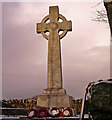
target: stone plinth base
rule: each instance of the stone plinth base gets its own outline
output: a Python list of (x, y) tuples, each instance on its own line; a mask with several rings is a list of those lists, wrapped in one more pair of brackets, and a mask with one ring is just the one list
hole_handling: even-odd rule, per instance
[(44, 95), (49, 95), (54, 94), (52, 95), (57, 94), (59, 95), (60, 94), (66, 94), (66, 93), (65, 89), (61, 88), (57, 89), (59, 88), (54, 88), (52, 89), (44, 89), (43, 92)]
[(71, 97), (69, 95), (65, 94), (61, 94), (57, 95), (59, 94), (55, 95), (57, 94), (53, 95), (54, 94), (50, 95), (42, 95), (38, 96), (37, 103), (38, 106), (47, 107), (49, 108), (54, 107), (59, 107), (57, 108), (66, 107), (73, 107), (71, 105), (72, 101)]

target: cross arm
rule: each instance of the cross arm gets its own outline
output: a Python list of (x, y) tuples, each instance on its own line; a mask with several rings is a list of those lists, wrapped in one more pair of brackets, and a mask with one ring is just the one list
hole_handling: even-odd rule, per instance
[(44, 32), (44, 31), (48, 31), (49, 29), (49, 24), (43, 23), (37, 23), (37, 33)]
[(59, 14), (59, 10), (58, 6), (52, 6), (50, 7), (49, 8), (49, 18), (51, 22), (56, 22), (58, 20)]
[(59, 29), (66, 30), (72, 30), (72, 22), (70, 21), (64, 21), (59, 23), (58, 22)]

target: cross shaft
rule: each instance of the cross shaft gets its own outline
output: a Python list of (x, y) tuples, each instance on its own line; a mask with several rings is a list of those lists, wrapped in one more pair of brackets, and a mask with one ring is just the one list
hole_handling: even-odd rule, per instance
[[(62, 88), (62, 76), (61, 59), (61, 55), (60, 40), (67, 32), (68, 31), (72, 29), (72, 25), (71, 21), (67, 21), (65, 17), (59, 14), (59, 10), (58, 6), (53, 6), (49, 8), (49, 15), (43, 19), (41, 23), (37, 23), (37, 33), (42, 33), (43, 36), (47, 39), (48, 39), (48, 65), (47, 70), (48, 68), (47, 75), (47, 88), (50, 89), (57, 88), (55, 89), (59, 88)], [(63, 35), (59, 35), (59, 31), (61, 30), (65, 31), (61, 34)], [(45, 34), (46, 31), (49, 31), (49, 35), (48, 36), (46, 35)], [(59, 22), (58, 19), (61, 18), (62, 18), (63, 22)], [(49, 23), (45, 23), (49, 18), (50, 20), (50, 22)]]

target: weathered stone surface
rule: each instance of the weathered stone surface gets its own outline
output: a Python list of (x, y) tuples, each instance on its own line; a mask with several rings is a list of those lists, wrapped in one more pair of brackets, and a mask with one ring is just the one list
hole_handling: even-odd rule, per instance
[(108, 120), (112, 119), (112, 113), (111, 115), (112, 111), (112, 79), (108, 79), (110, 80), (104, 81), (100, 80), (99, 82), (95, 83), (94, 82), (90, 88), (89, 87), (89, 92), (91, 96), (90, 99), (90, 111), (94, 119), (99, 119), (97, 120), (101, 119), (105, 120), (110, 119)]
[(44, 107), (49, 107), (47, 108), (56, 107), (60, 108), (63, 107), (71, 107), (71, 101), (72, 103), (71, 98), (69, 95), (65, 94), (61, 94), (59, 95), (40, 95), (38, 98), (37, 105)]
[[(37, 33), (38, 33), (42, 32), (40, 33), (42, 34), (44, 38), (48, 39), (48, 61), (47, 78), (47, 87), (48, 89), (57, 88), (62, 88), (62, 76), (61, 59), (61, 55), (60, 40), (67, 32), (67, 31), (72, 29), (72, 26), (71, 21), (67, 21), (65, 17), (59, 14), (59, 10), (58, 6), (51, 6), (53, 7), (49, 7), (49, 15), (44, 18), (41, 23), (37, 23)], [(59, 30), (63, 30), (64, 31), (61, 36), (60, 34), (59, 36)], [(49, 31), (49, 35), (48, 36), (43, 32), (47, 32), (45, 31)], [(60, 18), (64, 21), (62, 22), (58, 22), (59, 18)], [(49, 19), (51, 21), (48, 23), (45, 22)]]
[[(72, 28), (72, 24), (71, 21), (67, 21), (65, 17), (60, 14), (59, 15), (59, 11), (58, 6), (52, 6), (50, 7), (49, 8), (49, 15), (45, 17), (44, 18), (41, 23), (37, 23), (37, 33), (41, 33), (42, 34), (44, 38), (48, 40), (48, 59), (47, 76), (47, 90), (46, 88), (43, 92), (43, 95), (38, 96), (37, 103), (37, 105), (45, 107), (70, 107), (71, 105), (71, 100), (69, 95), (67, 95), (65, 90), (63, 89), (62, 84), (62, 73), (61, 60), (61, 56), (60, 39), (63, 38), (66, 34), (68, 30), (69, 32)], [(63, 32), (60, 36), (59, 34), (59, 31), (62, 30), (63, 30)], [(48, 36), (44, 33), (47, 31), (49, 31), (49, 35)], [(59, 18), (63, 20), (62, 22), (59, 22)], [(50, 22), (48, 23), (46, 23), (49, 18)]]
[(65, 90), (61, 88), (62, 89), (44, 89), (43, 94), (47, 95), (56, 94), (56, 95), (59, 94), (57, 95), (62, 94), (66, 94), (66, 91)]

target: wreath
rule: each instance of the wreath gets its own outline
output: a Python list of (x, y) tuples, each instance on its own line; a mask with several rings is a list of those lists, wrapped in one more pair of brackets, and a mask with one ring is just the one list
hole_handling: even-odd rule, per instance
[(48, 110), (46, 108), (42, 108), (38, 110), (37, 111), (37, 116), (38, 118), (47, 117), (48, 115)]
[(36, 109), (32, 109), (34, 108), (30, 109), (31, 110), (27, 111), (27, 118), (32, 118), (38, 116), (36, 115), (37, 113)]
[(28, 118), (26, 117), (19, 117), (19, 120)]
[(72, 116), (72, 110), (70, 108), (66, 108), (62, 110), (60, 114), (62, 118), (63, 117), (68, 117)]
[(60, 112), (58, 108), (52, 108), (49, 110), (49, 114), (53, 117), (58, 117), (60, 114)]

